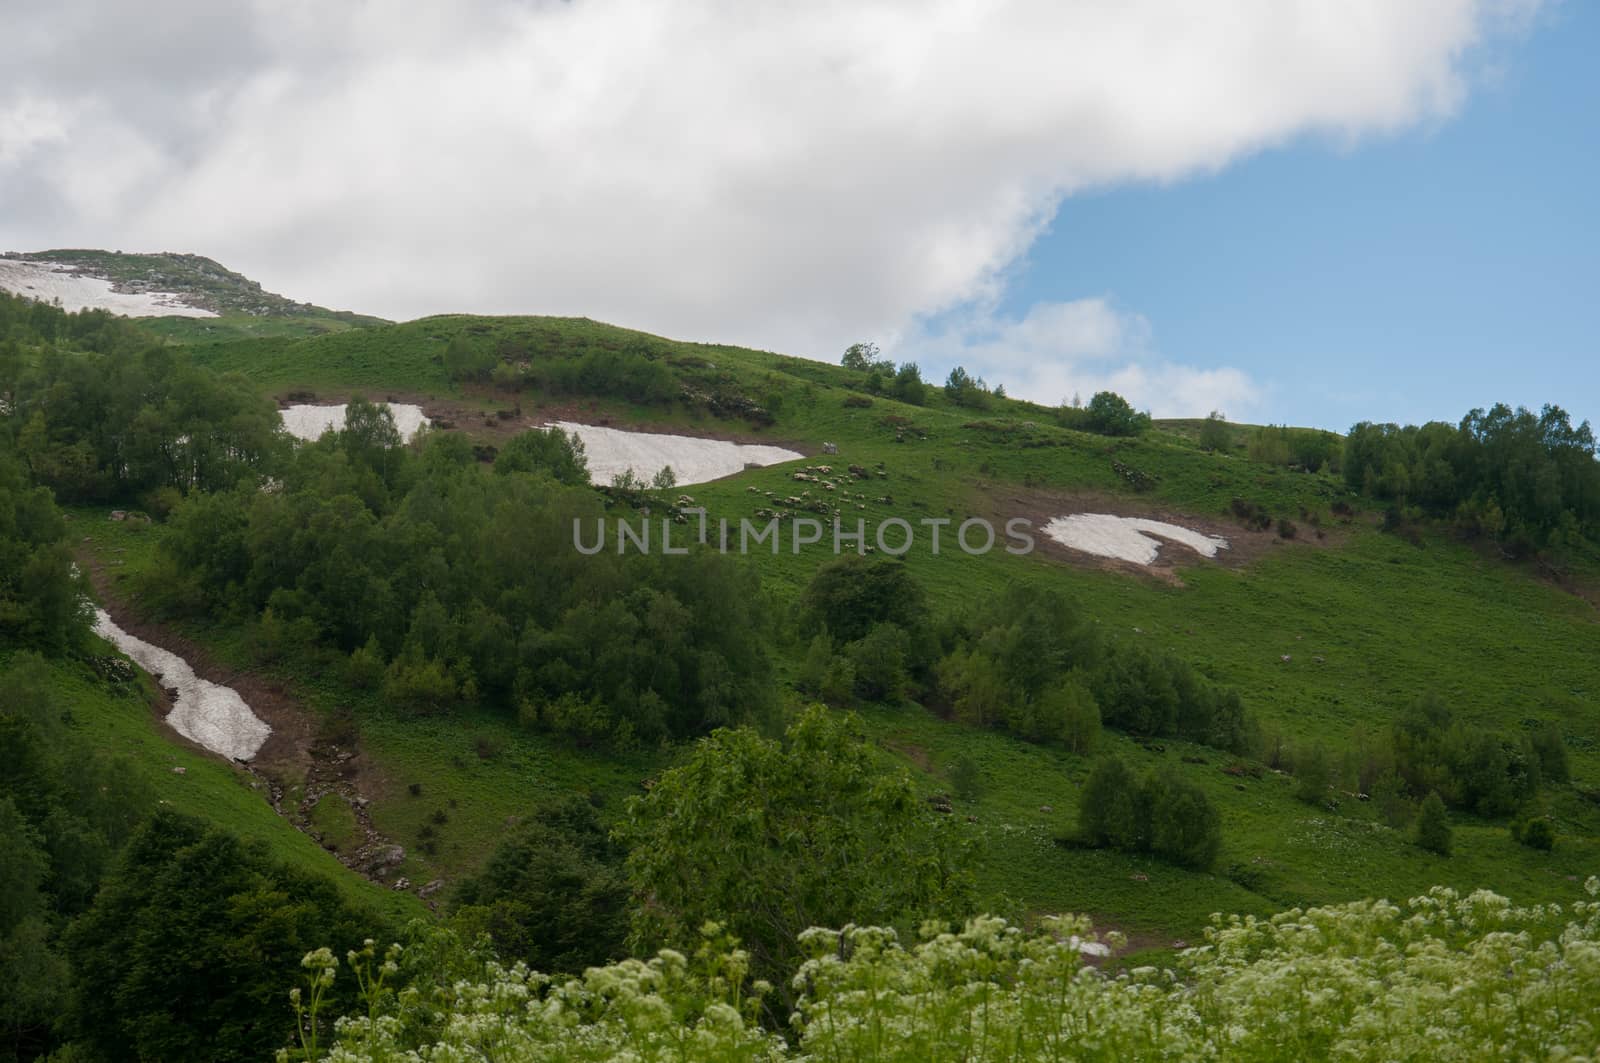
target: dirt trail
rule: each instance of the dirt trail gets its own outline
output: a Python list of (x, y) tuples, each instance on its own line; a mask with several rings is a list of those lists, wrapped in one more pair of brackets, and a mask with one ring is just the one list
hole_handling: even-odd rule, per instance
[[(330, 727), (279, 682), (246, 670), (223, 667), (205, 648), (166, 627), (143, 618), (117, 588), (103, 561), (80, 549), (77, 560), (107, 612), (122, 629), (183, 658), (200, 678), (235, 689), (255, 714), (271, 726), (272, 732), (251, 761), (233, 761), (234, 767), (253, 776), (271, 807), (349, 868), (375, 882), (405, 891), (413, 886), (405, 877), (396, 877), (406, 851), (374, 826), (369, 811), (370, 766), (361, 751), (354, 724), (344, 728)], [(358, 840), (354, 846), (342, 848), (316, 830), (310, 817), (318, 801), (331, 794), (347, 802), (355, 818)], [(168, 738), (210, 756), (215, 756), (164, 724), (171, 707), (171, 694), (163, 689), (155, 711)], [(442, 884), (434, 880), (416, 891), (425, 898), (437, 891)]]

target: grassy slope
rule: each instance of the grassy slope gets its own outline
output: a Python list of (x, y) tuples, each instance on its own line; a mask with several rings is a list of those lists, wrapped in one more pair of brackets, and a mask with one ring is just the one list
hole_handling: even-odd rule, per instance
[[(140, 689), (109, 687), (83, 668), (56, 663), (60, 689), (65, 692), (79, 725), (92, 730), (99, 747), (127, 752), (160, 797), (183, 811), (212, 821), (244, 837), (265, 841), (277, 858), (301, 869), (330, 877), (353, 898), (400, 920), (426, 914), (415, 896), (384, 889), (349, 871), (325, 850), (291, 826), (272, 809), (256, 778), (224, 761), (177, 740), (157, 716), (153, 683), (142, 676)], [(77, 541), (106, 564), (115, 582), (151, 559), (159, 541), (159, 528), (107, 520), (105, 511), (81, 507), (71, 511)], [(172, 772), (173, 766), (186, 768), (181, 776)], [(116, 652), (105, 642), (102, 653)]]
[[(1070, 829), (1086, 760), (944, 722), (915, 707), (868, 709), (872, 731), (918, 770), (930, 792), (945, 789), (949, 762), (962, 754), (982, 765), (988, 790), (975, 809), (985, 854), (980, 876), (993, 895), (1026, 910), (1087, 909), (1127, 928), (1187, 935), (1214, 909), (1257, 910), (1371, 894), (1407, 895), (1438, 881), (1496, 887), (1528, 900), (1566, 895), (1567, 880), (1600, 866), (1600, 814), (1575, 791), (1600, 786), (1600, 704), (1592, 684), (1595, 612), (1588, 604), (1439, 536), (1417, 548), (1378, 533), (1365, 518), (1336, 527), (1327, 507), (1346, 492), (1333, 478), (1276, 469), (1197, 450), (1187, 424), (1121, 442), (1056, 428), (1049, 410), (1009, 401), (980, 412), (947, 407), (936, 390), (927, 409), (878, 399), (866, 410), (842, 405), (856, 380), (836, 367), (737, 348), (675, 343), (578, 319), (450, 317), (304, 340), (272, 339), (198, 346), (201, 361), (245, 373), (277, 393), (299, 389), (460, 396), (436, 359), (451, 336), (464, 327), (539, 355), (585, 345), (648, 349), (667, 359), (706, 359), (753, 397), (782, 396), (778, 423), (760, 432), (681, 407), (643, 409), (601, 399), (583, 403), (595, 417), (783, 440), (817, 454), (824, 439), (840, 446), (832, 465), (882, 463), (889, 476), (859, 485), (866, 495), (894, 499), (844, 511), (847, 519), (1008, 513), (1013, 498), (1051, 493), (1128, 494), (1110, 467), (1114, 459), (1161, 477), (1142, 503), (1221, 520), (1235, 496), (1297, 520), (1315, 511), (1333, 531), (1333, 544), (1277, 543), (1243, 568), (1199, 563), (1181, 572), (1183, 586), (1035, 557), (928, 555), (924, 542), (909, 558), (938, 608), (960, 608), (1019, 578), (1062, 588), (1118, 637), (1152, 639), (1241, 690), (1254, 714), (1290, 739), (1347, 747), (1355, 726), (1385, 727), (1393, 711), (1429, 689), (1444, 695), (1462, 716), (1516, 731), (1525, 718), (1559, 719), (1569, 737), (1576, 784), (1552, 794), (1563, 839), (1553, 855), (1513, 845), (1502, 825), (1458, 819), (1456, 857), (1440, 861), (1376, 822), (1367, 805), (1346, 799), (1336, 815), (1295, 801), (1281, 776), (1239, 781), (1222, 773), (1217, 754), (1168, 742), (1160, 754), (1108, 734), (1108, 745), (1142, 768), (1157, 763), (1204, 786), (1222, 808), (1227, 840), (1217, 875), (1195, 875), (1132, 857), (1062, 848), (1053, 839)], [(646, 755), (621, 763), (525, 735), (489, 712), (418, 723), (375, 713), (363, 738), (392, 781), (373, 809), (379, 823), (409, 845), (437, 809), (448, 815), (432, 866), (452, 876), (476, 864), (505, 822), (540, 792), (565, 787), (626, 794), (661, 758)], [(735, 519), (803, 487), (779, 466), (688, 489), (711, 513)], [(791, 599), (824, 554), (754, 561), (780, 601)], [(485, 391), (466, 396), (491, 407), (513, 399)], [(485, 735), (500, 751), (484, 761), (473, 750)], [(912, 424), (899, 443), (889, 413)], [(354, 696), (327, 688), (328, 704)]]
[(84, 249), (60, 249), (22, 255), (25, 260), (55, 262), (74, 266), (110, 280), (121, 288), (173, 292), (191, 296), (194, 303), (221, 316), (209, 319), (170, 317), (141, 320), (141, 325), (181, 342), (288, 335), (305, 336), (385, 323), (383, 319), (301, 303), (262, 289), (261, 285), (200, 255), (169, 253), (146, 254)]
[[(323, 719), (339, 708), (353, 708), (362, 720), (361, 747), (376, 767), (367, 782), (374, 787), (370, 811), (376, 829), (406, 847), (409, 855), (397, 871), (419, 885), (441, 875), (453, 877), (485, 860), (511, 821), (547, 797), (575, 790), (591, 792), (616, 806), (664, 762), (660, 753), (642, 753), (624, 757), (579, 751), (544, 736), (527, 734), (501, 712), (464, 711), (446, 719), (418, 719), (391, 713), (374, 693), (349, 688), (339, 681), (337, 660), (261, 663), (251, 632), (240, 628), (177, 623), (175, 629), (207, 645), (222, 664), (268, 672), (288, 683), (302, 702)], [(151, 562), (159, 543), (161, 527), (108, 521), (106, 509), (73, 509), (83, 547), (107, 564), (114, 584)], [(277, 836), (285, 851), (315, 854), (314, 865), (360, 891), (375, 892), (410, 914), (421, 914), (413, 896), (381, 890), (350, 872), (280, 818), (262, 800), (254, 829)], [(312, 822), (333, 836), (353, 830), (353, 817), (337, 798), (317, 804)], [(213, 765), (223, 776), (249, 777), (174, 743), (174, 749)], [(302, 792), (293, 779), (286, 781), (285, 801), (297, 800)], [(423, 827), (430, 827), (437, 852), (430, 854), (423, 845)], [(226, 810), (218, 821), (236, 830), (243, 823)]]
[(275, 858), (298, 869), (330, 877), (355, 901), (398, 920), (424, 914), (415, 898), (378, 887), (346, 871), (334, 858), (277, 816), (251, 776), (217, 759), (174, 741), (153, 710), (155, 692), (147, 676), (138, 683), (118, 686), (105, 683), (85, 666), (51, 661), (52, 683), (70, 709), (74, 726), (104, 751), (125, 756), (159, 802), (220, 825), (245, 838), (264, 842)]

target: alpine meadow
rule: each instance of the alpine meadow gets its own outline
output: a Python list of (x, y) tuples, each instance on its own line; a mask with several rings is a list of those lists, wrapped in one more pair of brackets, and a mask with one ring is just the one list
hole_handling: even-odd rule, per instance
[(1600, 1060), (1600, 494), (1593, 329), (1596, 13), (1550, 4), (1092, 4), (637, 5), (618, 0), (333, 6), (161, 2), (137, 18), (108, 4), (0, 13), (0, 245), (0, 307), (0, 1061), (477, 1061)]

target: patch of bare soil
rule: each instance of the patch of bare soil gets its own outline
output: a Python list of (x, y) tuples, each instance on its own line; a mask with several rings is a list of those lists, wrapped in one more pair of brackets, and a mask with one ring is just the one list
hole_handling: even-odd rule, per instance
[(573, 400), (561, 402), (524, 403), (521, 396), (504, 394), (485, 387), (470, 388), (459, 398), (399, 390), (375, 391), (343, 388), (316, 391), (286, 390), (276, 397), (280, 408), (299, 403), (323, 405), (345, 403), (358, 392), (372, 402), (407, 403), (419, 406), (436, 428), (460, 432), (476, 443), (498, 446), (527, 429), (561, 420), (645, 432), (680, 434), (737, 443), (780, 446), (814, 457), (820, 450), (814, 441), (793, 439), (762, 432), (742, 422), (725, 420), (707, 415), (687, 425), (682, 422), (622, 419), (605, 403), (591, 400)]
[(883, 743), (889, 750), (902, 756), (924, 772), (932, 773), (932, 759), (926, 747), (912, 742), (900, 740), (895, 740)]
[[(406, 879), (395, 877), (406, 851), (374, 827), (368, 810), (369, 794), (379, 787), (365, 757), (361, 755), (356, 728), (327, 726), (280, 681), (219, 663), (204, 647), (167, 627), (143, 617), (117, 586), (103, 562), (80, 550), (76, 561), (88, 576), (105, 610), (122, 629), (184, 658), (198, 677), (235, 689), (256, 715), (269, 724), (273, 731), (251, 762), (233, 760), (234, 769), (250, 774), (273, 809), (351, 869), (377, 883), (403, 890), (412, 887)], [(356, 819), (359, 841), (353, 848), (343, 849), (322, 835), (311, 822), (312, 810), (323, 796), (335, 794), (347, 801)], [(209, 756), (213, 754), (164, 725), (171, 706), (170, 695), (164, 690), (153, 707), (169, 739)], [(432, 881), (416, 891), (425, 898), (438, 890), (443, 883)]]

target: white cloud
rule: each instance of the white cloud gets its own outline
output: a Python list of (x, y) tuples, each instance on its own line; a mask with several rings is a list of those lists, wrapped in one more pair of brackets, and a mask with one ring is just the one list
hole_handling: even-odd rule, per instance
[(1142, 316), (1119, 311), (1104, 297), (1036, 304), (1022, 319), (1004, 319), (979, 309), (951, 315), (932, 330), (916, 329), (896, 341), (888, 352), (904, 360), (915, 360), (936, 383), (957, 363), (992, 385), (1003, 384), (1010, 395), (1048, 404), (1088, 398), (1100, 390), (1112, 390), (1159, 417), (1204, 416), (1217, 408), (1241, 419), (1257, 408), (1263, 389), (1243, 371), (1228, 367), (1199, 369), (1162, 360), (1152, 345), (1152, 328)]
[[(203, 251), (291, 296), (399, 317), (449, 310), (582, 314), (678, 336), (740, 342), (828, 358), (852, 340), (907, 331), (920, 319), (990, 301), (1065, 195), (1099, 184), (1182, 179), (1309, 131), (1349, 138), (1448, 116), (1463, 98), (1465, 55), (1502, 17), (1474, 0), (1241, 0), (1225, 5), (978, 0), (845, 0), (800, 4), (763, 0), (463, 0), (376, 4), (173, 2), (134, 8), (104, 3), (33, 6), (0, 74), (0, 98), (47, 101), (10, 125), (0, 197), (0, 241), (15, 247), (92, 246)], [(1157, 408), (1178, 392), (1238, 395), (1247, 382), (1160, 365), (1123, 371)], [(1016, 327), (1068, 330), (1048, 309)], [(1042, 364), (1029, 370), (1044, 389), (1062, 372)]]

